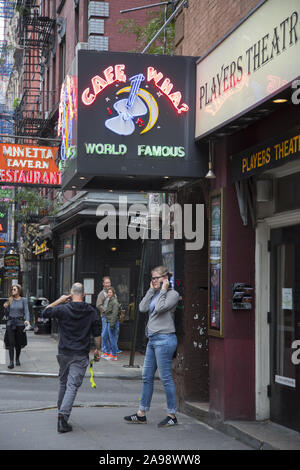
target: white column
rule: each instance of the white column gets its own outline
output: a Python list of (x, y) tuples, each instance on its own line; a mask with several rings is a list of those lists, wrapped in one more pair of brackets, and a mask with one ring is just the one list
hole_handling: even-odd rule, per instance
[(270, 383), (270, 329), (267, 320), (267, 312), (269, 311), (270, 295), (270, 255), (268, 251), (268, 242), (270, 234), (270, 229), (266, 222), (262, 221), (257, 223), (256, 234), (255, 272), (256, 282), (256, 300), (255, 323), (255, 342), (256, 346), (255, 350), (256, 360), (256, 420), (264, 420), (269, 418), (270, 414), (270, 402), (267, 393), (267, 388)]

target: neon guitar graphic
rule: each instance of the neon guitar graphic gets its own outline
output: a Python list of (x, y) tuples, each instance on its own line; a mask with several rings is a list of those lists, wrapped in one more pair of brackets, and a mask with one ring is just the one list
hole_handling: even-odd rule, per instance
[(134, 118), (145, 115), (148, 110), (146, 106), (142, 100), (137, 96), (141, 82), (145, 80), (144, 74), (139, 74), (130, 78), (131, 84), (131, 88), (130, 93), (128, 99), (123, 99), (119, 101), (114, 104), (114, 109), (118, 112), (118, 116), (105, 120), (105, 125), (108, 129), (117, 134), (122, 135), (130, 135), (134, 132), (135, 128)]

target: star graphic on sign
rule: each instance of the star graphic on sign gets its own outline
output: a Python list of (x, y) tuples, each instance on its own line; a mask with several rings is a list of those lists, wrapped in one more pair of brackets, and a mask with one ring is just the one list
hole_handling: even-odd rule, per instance
[(110, 99), (111, 98), (107, 97), (105, 98), (106, 102), (110, 101)]
[(161, 92), (157, 92), (157, 96), (160, 97), (162, 96), (162, 93)]

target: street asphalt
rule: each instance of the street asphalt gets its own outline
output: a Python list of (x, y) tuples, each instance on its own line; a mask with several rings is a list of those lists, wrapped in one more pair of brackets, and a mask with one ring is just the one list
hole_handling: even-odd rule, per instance
[(8, 370), (8, 354), (1, 344), (5, 331), (5, 326), (0, 324), (0, 450), (60, 450), (129, 451), (164, 450), (181, 451), (276, 449), (291, 450), (300, 449), (300, 434), (271, 422), (227, 422), (222, 428), (211, 425), (209, 420), (199, 418), (197, 411), (197, 403), (189, 403), (189, 408), (196, 411), (188, 414), (178, 411), (177, 416), (179, 424), (171, 428), (158, 428), (156, 424), (167, 415), (164, 389), (157, 373), (151, 409), (147, 415), (148, 421), (146, 425), (127, 424), (122, 417), (137, 411), (142, 385), (141, 379), (144, 356), (137, 352), (132, 358), (129, 351), (125, 351), (118, 355), (118, 360), (114, 362), (103, 359), (98, 363), (94, 363), (93, 372), (96, 388), (91, 387), (89, 368), (76, 398), (70, 421), (73, 426), (73, 431), (62, 435), (57, 433), (57, 409), (56, 404), (58, 384), (57, 340), (49, 335), (37, 335), (32, 331), (27, 332), (28, 344), (21, 352), (21, 366)]

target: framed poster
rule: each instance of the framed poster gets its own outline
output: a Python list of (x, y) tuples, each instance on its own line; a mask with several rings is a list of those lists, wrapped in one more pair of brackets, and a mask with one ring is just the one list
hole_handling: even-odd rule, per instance
[(208, 334), (214, 336), (223, 337), (223, 247), (223, 212), (224, 208), (223, 199), (223, 189), (211, 192), (209, 207), (209, 266), (209, 297)]

